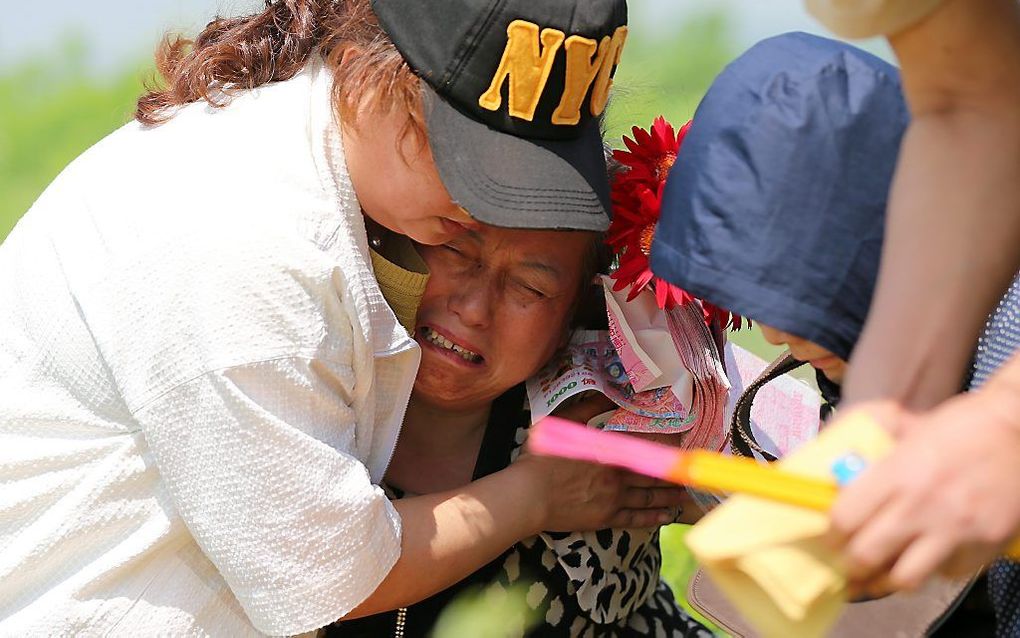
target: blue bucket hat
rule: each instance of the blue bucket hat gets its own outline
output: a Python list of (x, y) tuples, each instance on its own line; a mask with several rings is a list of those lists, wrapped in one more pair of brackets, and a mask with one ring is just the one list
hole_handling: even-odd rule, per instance
[(867, 316), (878, 271), (888, 194), (908, 116), (897, 68), (849, 44), (800, 33), (790, 33), (761, 41), (723, 70), (700, 103), (668, 179), (651, 254), (651, 265), (655, 274), (716, 305), (819, 344), (843, 359), (849, 358)]

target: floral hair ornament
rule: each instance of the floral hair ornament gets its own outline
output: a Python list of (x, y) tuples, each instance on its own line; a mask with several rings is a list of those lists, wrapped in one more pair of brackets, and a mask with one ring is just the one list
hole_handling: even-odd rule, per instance
[(623, 136), (627, 150), (615, 150), (612, 156), (626, 168), (613, 177), (611, 193), (613, 216), (606, 240), (618, 259), (618, 266), (610, 276), (614, 281), (614, 293), (630, 287), (626, 301), (632, 301), (645, 290), (653, 291), (658, 308), (667, 310), (693, 302), (700, 305), (707, 325), (738, 330), (744, 325), (741, 317), (695, 297), (688, 292), (654, 275), (649, 264), (650, 251), (661, 209), (662, 196), (668, 175), (674, 163), (683, 140), (691, 125), (690, 120), (677, 131), (664, 117), (658, 116), (648, 131), (636, 126), (632, 128), (633, 139)]

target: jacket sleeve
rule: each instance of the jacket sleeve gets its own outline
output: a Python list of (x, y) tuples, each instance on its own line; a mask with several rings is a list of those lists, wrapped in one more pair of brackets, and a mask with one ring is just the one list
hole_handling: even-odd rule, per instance
[(255, 627), (268, 635), (295, 634), (321, 627), (345, 615), (370, 595), (397, 561), (400, 549), (400, 519), (379, 486), (373, 485), (366, 467), (349, 452), (356, 449), (354, 415), (344, 391), (350, 380), (349, 366), (315, 359), (285, 358), (238, 366), (208, 373), (172, 388), (136, 414), (172, 502), (204, 553), (215, 564)]

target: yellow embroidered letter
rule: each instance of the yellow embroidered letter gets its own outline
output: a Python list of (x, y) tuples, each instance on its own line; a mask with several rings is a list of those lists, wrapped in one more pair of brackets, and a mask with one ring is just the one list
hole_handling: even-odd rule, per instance
[(566, 39), (564, 47), (566, 51), (566, 71), (564, 92), (560, 102), (551, 119), (553, 124), (562, 125), (574, 125), (580, 121), (580, 110), (582, 103), (606, 56), (610, 46), (610, 36), (605, 36), (601, 43), (577, 35), (573, 35)]
[(625, 25), (617, 28), (612, 37), (608, 52), (602, 62), (592, 90), (591, 103), (591, 114), (598, 117), (605, 108), (608, 101), (613, 71), (620, 61), (623, 47), (629, 31)]
[(508, 40), (499, 66), (487, 91), (478, 100), (480, 107), (493, 111), (499, 110), (502, 101), (501, 90), (505, 81), (509, 76), (509, 112), (511, 116), (532, 121), (553, 64), (557, 52), (563, 43), (565, 36), (562, 31), (549, 28), (543, 29), (539, 36), (539, 26), (522, 20), (514, 20), (507, 28)]

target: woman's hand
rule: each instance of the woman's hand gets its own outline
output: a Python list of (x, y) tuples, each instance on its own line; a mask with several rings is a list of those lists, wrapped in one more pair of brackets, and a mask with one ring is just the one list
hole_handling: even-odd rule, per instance
[[(700, 518), (700, 510), (686, 490), (674, 484), (621, 470), (589, 463), (544, 457), (522, 457), (520, 461), (539, 462), (537, 466), (525, 468), (540, 482), (543, 478), (548, 482), (542, 494), (547, 510), (541, 529), (545, 531), (586, 531), (613, 527), (622, 528), (652, 527), (675, 522), (687, 522), (688, 517)], [(584, 424), (594, 417), (619, 407), (599, 392), (591, 392), (575, 400), (566, 402), (553, 412), (555, 416)], [(675, 445), (678, 439), (675, 435), (631, 434), (643, 439), (667, 445)]]
[[(706, 513), (687, 489), (683, 489), (680, 504), (672, 510), (671, 523), (693, 524), (699, 521)], [(679, 447), (681, 440), (681, 436), (677, 434), (669, 434), (630, 432), (626, 434), (651, 442), (672, 447)]]
[[(609, 528), (635, 528), (650, 527), (671, 523), (676, 518), (677, 508), (687, 497), (686, 491), (673, 484), (607, 466), (558, 458), (524, 454), (512, 468), (519, 472), (523, 480), (534, 486), (538, 531), (588, 531)], [(555, 416), (582, 423), (617, 406), (601, 394), (594, 393), (562, 406), (554, 412)]]
[(840, 542), (845, 545), (850, 578), (859, 590), (871, 590), (877, 582), (895, 589), (915, 589), (937, 571), (953, 577), (972, 573), (999, 555), (1020, 528), (1020, 407), (1015, 390), (997, 393), (991, 383), (983, 390), (955, 397), (930, 412), (916, 416), (904, 414), (900, 417), (895, 450), (844, 490), (832, 511), (833, 528)]
[(558, 458), (525, 454), (509, 469), (518, 471), (523, 479), (533, 486), (537, 531), (589, 531), (610, 528), (635, 528), (652, 527), (673, 522), (677, 508), (685, 499), (685, 490), (673, 484), (610, 467), (589, 463)]

